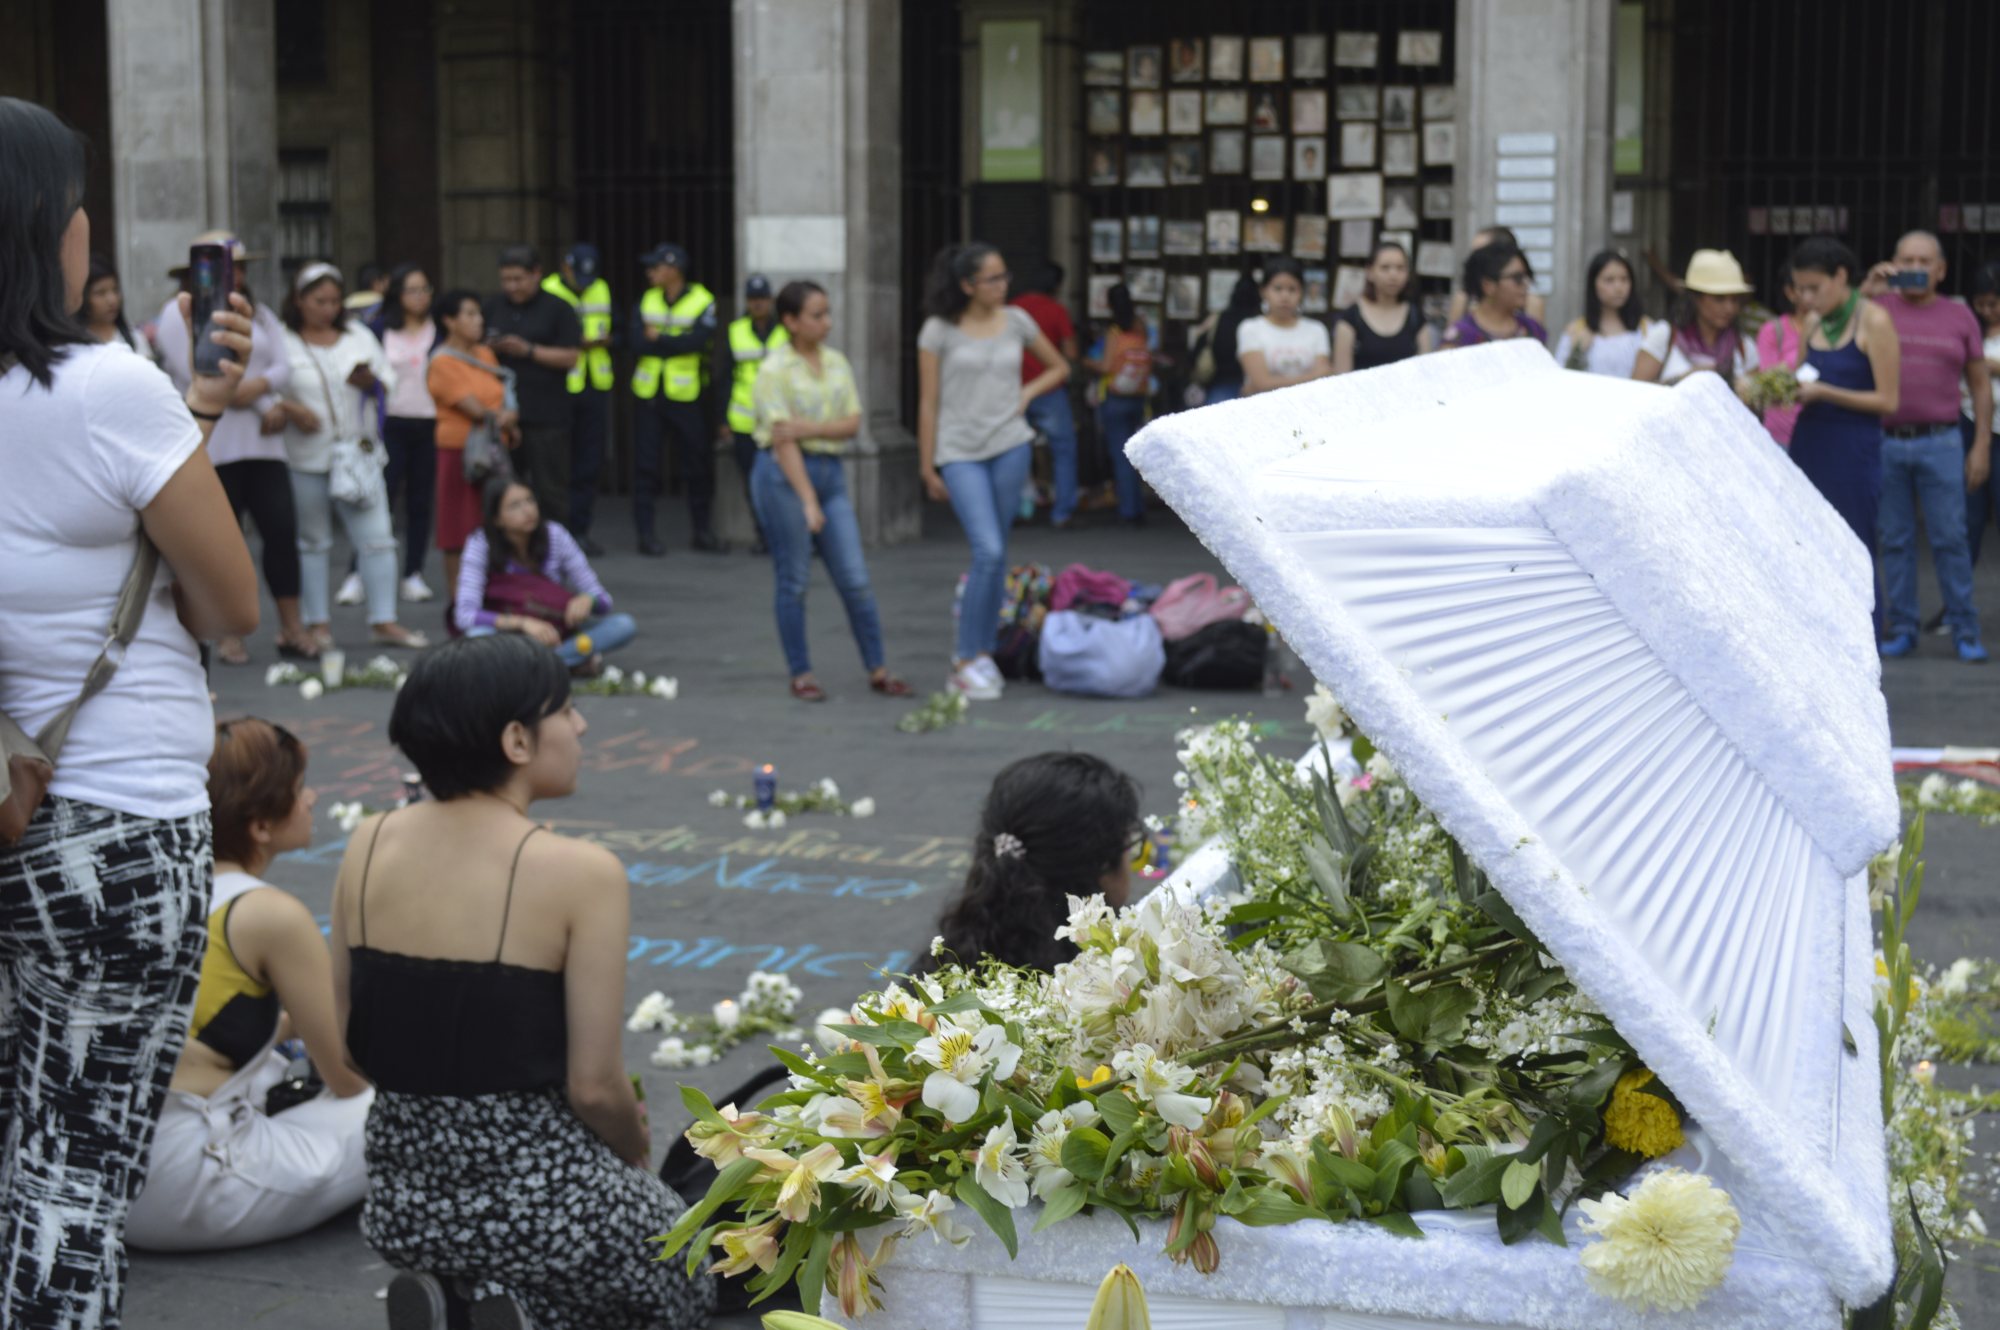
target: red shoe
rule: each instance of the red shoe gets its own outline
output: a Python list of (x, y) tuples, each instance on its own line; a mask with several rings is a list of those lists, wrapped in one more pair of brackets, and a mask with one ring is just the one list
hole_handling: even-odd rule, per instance
[(824, 702), (828, 696), (824, 690), (817, 682), (810, 679), (794, 679), (790, 685), (790, 691), (793, 697), (807, 702)]

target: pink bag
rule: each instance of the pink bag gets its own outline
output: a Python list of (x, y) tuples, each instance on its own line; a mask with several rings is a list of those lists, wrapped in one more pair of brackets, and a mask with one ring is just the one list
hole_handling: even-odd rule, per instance
[(1112, 573), (1092, 569), (1082, 564), (1071, 564), (1055, 578), (1051, 589), (1049, 607), (1051, 611), (1060, 612), (1081, 603), (1101, 604), (1116, 607), (1121, 606), (1131, 593), (1131, 582)]
[(1171, 582), (1149, 610), (1159, 626), (1163, 640), (1174, 641), (1189, 636), (1212, 623), (1229, 620), (1240, 620), (1253, 604), (1249, 593), (1239, 586), (1220, 588), (1213, 574), (1198, 573)]

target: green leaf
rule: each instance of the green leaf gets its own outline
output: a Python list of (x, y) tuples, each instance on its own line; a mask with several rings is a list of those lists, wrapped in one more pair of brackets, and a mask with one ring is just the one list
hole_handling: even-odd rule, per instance
[(1502, 1178), (1507, 1167), (1513, 1161), (1511, 1155), (1499, 1155), (1482, 1146), (1460, 1146), (1453, 1149), (1452, 1154), (1464, 1157), (1464, 1164), (1445, 1179), (1440, 1189), (1442, 1199), (1448, 1208), (1471, 1208), (1499, 1200)]
[(1374, 1188), (1375, 1172), (1372, 1168), (1332, 1151), (1321, 1141), (1315, 1139), (1312, 1144), (1313, 1157), (1311, 1170), (1316, 1179), (1323, 1178), (1334, 1185), (1365, 1196)]
[(1517, 1207), (1504, 1203), (1500, 1206), (1497, 1217), (1497, 1228), (1504, 1244), (1513, 1245), (1535, 1234), (1538, 1230), (1547, 1207), (1544, 1194), (1538, 1188), (1532, 1189), (1524, 1205)]
[(1578, 1107), (1596, 1108), (1602, 1104), (1626, 1069), (1626, 1061), (1621, 1058), (1610, 1058), (1598, 1064), (1570, 1085), (1567, 1096), (1569, 1103)]
[(1141, 1111), (1133, 1101), (1121, 1091), (1113, 1089), (1103, 1093), (1093, 1102), (1101, 1118), (1114, 1134), (1121, 1134), (1136, 1125), (1141, 1116)]
[(989, 1008), (981, 1001), (976, 989), (968, 989), (939, 1003), (927, 1006), (927, 1010), (936, 1015), (955, 1015), (970, 1011), (991, 1012)]
[(1111, 1151), (1112, 1141), (1096, 1128), (1081, 1128), (1068, 1133), (1061, 1151), (1061, 1164), (1077, 1178), (1094, 1183), (1103, 1177), (1107, 1159)]
[(1245, 1194), (1247, 1202), (1231, 1214), (1241, 1223), (1251, 1227), (1283, 1225), (1321, 1217), (1320, 1212), (1300, 1203), (1289, 1190), (1275, 1184), (1269, 1187), (1259, 1187)]
[(1606, 1027), (1594, 1029), (1572, 1032), (1561, 1035), (1563, 1039), (1609, 1048), (1621, 1052), (1630, 1052), (1630, 1044), (1613, 1029)]
[(790, 1283), (809, 1250), (816, 1234), (810, 1227), (795, 1224), (786, 1226), (784, 1238), (777, 1261), (772, 1270), (762, 1276), (762, 1290), (752, 1304), (768, 1299)]
[(1564, 1133), (1563, 1119), (1551, 1114), (1538, 1120), (1529, 1137), (1529, 1141), (1516, 1158), (1525, 1162), (1532, 1163), (1539, 1162)]
[(1266, 922), (1297, 912), (1296, 907), (1284, 900), (1247, 901), (1231, 909), (1226, 920), (1231, 925)]
[(1517, 1158), (1508, 1164), (1502, 1174), (1501, 1195), (1504, 1205), (1517, 1210), (1525, 1206), (1540, 1182), (1540, 1169), (1534, 1164)]
[(1402, 1208), (1411, 1212), (1440, 1209), (1444, 1207), (1441, 1195), (1436, 1184), (1425, 1170), (1413, 1170), (1405, 1180), (1401, 1196)]
[(682, 1085), (680, 1093), (683, 1104), (696, 1119), (713, 1126), (726, 1128), (728, 1124), (722, 1119), (709, 1098), (698, 1088), (688, 1085)]
[[(712, 1214), (724, 1204), (736, 1199), (740, 1190), (762, 1171), (763, 1165), (752, 1159), (740, 1158), (721, 1170), (702, 1200), (687, 1209), (679, 1220), (663, 1239), (662, 1258), (670, 1256), (688, 1242), (706, 1223)], [(700, 1254), (697, 1250), (694, 1263), (698, 1263)]]
[(1376, 1178), (1368, 1194), (1375, 1203), (1385, 1209), (1391, 1205), (1401, 1189), (1403, 1180), (1420, 1158), (1416, 1148), (1400, 1139), (1389, 1142), (1377, 1151), (1374, 1161)]
[(1426, 1235), (1409, 1214), (1398, 1212), (1390, 1212), (1383, 1214), (1369, 1217), (1367, 1221), (1398, 1236), (1417, 1239), (1423, 1239)]
[(1495, 922), (1518, 938), (1536, 943), (1534, 936), (1507, 900), (1496, 890), (1488, 889), (1475, 898), (1474, 905)]
[(814, 1066), (796, 1053), (777, 1046), (770, 1046), (768, 1050), (782, 1065), (795, 1074), (809, 1078), (814, 1083), (832, 1088), (836, 1083), (835, 1079), (822, 1069)]
[(1042, 1212), (1032, 1231), (1039, 1232), (1078, 1213), (1088, 1201), (1089, 1193), (1081, 1183), (1071, 1182), (1058, 1189), (1043, 1201)]
[(1102, 1163), (1102, 1176), (1108, 1178), (1112, 1176), (1117, 1163), (1128, 1150), (1142, 1141), (1144, 1137), (1143, 1120), (1128, 1127), (1111, 1140), (1109, 1149)]
[(827, 1028), (847, 1035), (855, 1040), (879, 1047), (908, 1049), (929, 1036), (929, 1032), (916, 1023), (903, 1020), (892, 1020), (878, 1024), (830, 1024)]
[(1936, 1244), (1926, 1228), (1915, 1203), (1913, 1193), (1909, 1193), (1910, 1209), (1917, 1249), (1917, 1262), (1913, 1270), (1914, 1302), (1907, 1330), (1927, 1330), (1938, 1312), (1941, 1302), (1945, 1273), (1942, 1257)]
[(1011, 1260), (1017, 1255), (1017, 1235), (1011, 1212), (979, 1185), (971, 1173), (965, 1173), (958, 1178), (953, 1190), (956, 1197), (980, 1215), (990, 1229), (1000, 1238)]
[(1352, 754), (1355, 762), (1365, 769), (1367, 763), (1375, 754), (1377, 750), (1371, 740), (1357, 732), (1352, 739)]
[(1377, 951), (1362, 944), (1317, 939), (1281, 957), (1284, 967), (1303, 981), (1316, 998), (1322, 1001), (1354, 1001), (1369, 994), (1381, 983), (1388, 970), (1387, 963)]
[(820, 1309), (830, 1251), (834, 1239), (832, 1232), (822, 1230), (814, 1234), (808, 1254), (799, 1271), (797, 1281), (802, 1310), (808, 1315), (817, 1316)]

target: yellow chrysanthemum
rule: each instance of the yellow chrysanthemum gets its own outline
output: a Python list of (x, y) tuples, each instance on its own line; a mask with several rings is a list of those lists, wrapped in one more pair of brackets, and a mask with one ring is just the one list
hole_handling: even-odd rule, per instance
[(1618, 1081), (1604, 1114), (1607, 1143), (1616, 1148), (1638, 1154), (1649, 1159), (1660, 1157), (1680, 1147), (1685, 1139), (1679, 1118), (1672, 1105), (1658, 1096), (1643, 1092), (1642, 1087), (1655, 1080), (1652, 1070), (1642, 1068), (1625, 1073)]
[(1728, 1195), (1706, 1177), (1668, 1168), (1650, 1175), (1627, 1197), (1611, 1194), (1600, 1200), (1581, 1200), (1584, 1232), (1599, 1238), (1584, 1249), (1579, 1258), (1594, 1289), (1640, 1308), (1682, 1312), (1695, 1308), (1727, 1276), (1741, 1221)]

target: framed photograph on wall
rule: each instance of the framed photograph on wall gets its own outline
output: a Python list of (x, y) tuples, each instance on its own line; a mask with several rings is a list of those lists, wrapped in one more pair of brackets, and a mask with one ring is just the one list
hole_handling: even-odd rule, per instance
[(1203, 126), (1202, 111), (1203, 94), (1197, 89), (1176, 89), (1168, 92), (1167, 113), (1167, 133), (1177, 135), (1199, 134)]
[(1341, 68), (1354, 68), (1375, 69), (1379, 63), (1379, 35), (1372, 32), (1337, 32), (1334, 41), (1335, 65)]
[(1156, 329), (1162, 327), (1162, 319), (1163, 307), (1158, 303), (1135, 303), (1134, 309), (1146, 327)]
[(1212, 35), (1208, 40), (1209, 57), (1208, 76), (1211, 82), (1239, 82), (1243, 77), (1244, 38), (1233, 35)]
[(1205, 307), (1211, 311), (1220, 310), (1228, 304), (1240, 275), (1236, 268), (1209, 269), (1206, 278)]
[(1345, 168), (1368, 168), (1376, 165), (1377, 139), (1376, 125), (1371, 122), (1348, 122), (1342, 124), (1340, 138), (1341, 144), (1340, 165)]
[(1126, 65), (1124, 51), (1087, 51), (1084, 63), (1084, 82), (1088, 86), (1119, 87), (1123, 85)]
[(1392, 229), (1414, 229), (1419, 223), (1418, 201), (1419, 189), (1414, 183), (1390, 185), (1385, 187), (1383, 222), (1384, 227)]
[(1417, 89), (1412, 85), (1391, 85), (1382, 88), (1382, 108), (1381, 123), (1384, 130), (1413, 130), (1417, 123)]
[(1209, 254), (1233, 255), (1239, 253), (1241, 248), (1241, 215), (1233, 210), (1212, 210), (1206, 213), (1205, 231), (1207, 250)]
[(1308, 267), (1303, 270), (1303, 291), (1300, 308), (1302, 313), (1321, 314), (1329, 311), (1328, 273), (1326, 267)]
[(1130, 133), (1134, 136), (1159, 136), (1165, 132), (1164, 98), (1161, 92), (1141, 90), (1131, 93), (1130, 112)]
[(1251, 141), (1250, 178), (1259, 181), (1279, 181), (1286, 179), (1286, 139), (1281, 135), (1253, 135)]
[(1196, 274), (1176, 274), (1168, 278), (1165, 311), (1167, 318), (1182, 320), (1192, 320), (1201, 316), (1202, 278)]
[(1203, 222), (1199, 220), (1183, 219), (1169, 219), (1164, 222), (1162, 236), (1162, 253), (1168, 256), (1197, 256), (1204, 252)]
[(1123, 226), (1118, 218), (1098, 218), (1090, 223), (1090, 253), (1092, 263), (1117, 263), (1123, 260)]
[(1126, 170), (1126, 186), (1138, 188), (1164, 187), (1166, 183), (1165, 154), (1159, 151), (1135, 152), (1127, 153)]
[(1343, 310), (1352, 306), (1364, 293), (1366, 285), (1366, 270), (1364, 266), (1343, 264), (1337, 267), (1331, 295), (1331, 306), (1337, 310)]
[(1380, 103), (1379, 88), (1374, 85), (1340, 85), (1335, 90), (1335, 115), (1339, 121), (1378, 120)]
[(1110, 187), (1120, 184), (1120, 143), (1108, 141), (1097, 141), (1090, 145), (1087, 162), (1087, 179), (1090, 186), (1097, 187)]
[(1342, 220), (1339, 225), (1338, 254), (1341, 258), (1366, 258), (1370, 256), (1373, 244), (1374, 222), (1366, 219)]
[(1209, 173), (1219, 175), (1239, 175), (1245, 172), (1245, 132), (1240, 129), (1214, 130), (1210, 135)]
[(1292, 179), (1302, 182), (1317, 182), (1328, 172), (1325, 137), (1316, 135), (1294, 138), (1292, 150)]
[(1168, 180), (1170, 185), (1199, 184), (1203, 179), (1203, 156), (1201, 139), (1187, 140), (1170, 140), (1168, 148)]
[(1326, 74), (1326, 38), (1324, 34), (1299, 34), (1292, 37), (1292, 75), (1295, 80), (1312, 80), (1323, 79)]
[(1450, 219), (1454, 212), (1454, 199), (1452, 186), (1446, 185), (1427, 185), (1423, 187), (1421, 199), (1421, 214), (1426, 219)]
[(1325, 89), (1294, 89), (1291, 94), (1291, 131), (1296, 134), (1313, 134), (1324, 133), (1327, 125), (1327, 95)]
[(1421, 114), (1424, 121), (1445, 120), (1455, 117), (1456, 107), (1455, 89), (1451, 86), (1425, 86), (1421, 92)]
[(1378, 218), (1382, 212), (1383, 178), (1378, 172), (1334, 174), (1328, 178), (1328, 216), (1336, 220)]
[(1403, 30), (1398, 34), (1397, 51), (1397, 63), (1407, 67), (1436, 67), (1442, 63), (1442, 33), (1436, 30)]
[(1301, 259), (1322, 260), (1326, 258), (1329, 222), (1322, 214), (1301, 214), (1293, 217), (1292, 228), (1293, 236), (1292, 253)]
[(1418, 276), (1450, 279), (1458, 276), (1458, 267), (1454, 251), (1450, 243), (1425, 239), (1418, 244), (1415, 260), (1415, 270)]
[(1088, 132), (1094, 135), (1115, 135), (1123, 133), (1122, 95), (1119, 91), (1111, 89), (1090, 89), (1086, 96), (1086, 119)]
[(1448, 166), (1454, 164), (1456, 142), (1455, 123), (1448, 121), (1425, 124), (1422, 133), (1423, 163), (1427, 166)]
[(1162, 62), (1162, 49), (1155, 45), (1129, 47), (1128, 83), (1131, 88), (1155, 89), (1161, 87)]
[(1249, 100), (1247, 89), (1240, 88), (1208, 89), (1204, 94), (1206, 123), (1211, 126), (1247, 125)]
[(1251, 125), (1253, 129), (1265, 131), (1277, 131), (1283, 128), (1279, 112), (1278, 94), (1274, 91), (1264, 90), (1257, 92), (1252, 100)]
[(1281, 82), (1284, 78), (1284, 39), (1280, 37), (1260, 37), (1249, 39), (1249, 77), (1252, 82)]
[(1245, 226), (1243, 244), (1244, 252), (1273, 253), (1282, 253), (1284, 249), (1285, 219), (1281, 216), (1266, 214), (1255, 214), (1248, 219)]
[(1381, 135), (1382, 170), (1385, 175), (1404, 177), (1418, 174), (1418, 135), (1413, 132), (1388, 132)]
[(1176, 83), (1200, 83), (1204, 76), (1203, 41), (1198, 38), (1172, 40), (1169, 46), (1169, 78)]
[(1091, 274), (1088, 279), (1087, 315), (1094, 319), (1108, 319), (1111, 313), (1108, 296), (1111, 288), (1123, 280), (1120, 274)]
[(1377, 245), (1393, 244), (1401, 247), (1406, 254), (1413, 253), (1415, 244), (1413, 232), (1406, 229), (1393, 229), (1385, 228), (1378, 233)]
[(1158, 302), (1165, 298), (1165, 269), (1157, 266), (1129, 267), (1126, 271), (1126, 281), (1135, 302)]
[(1161, 217), (1152, 214), (1142, 215), (1135, 214), (1127, 217), (1127, 236), (1126, 257), (1133, 259), (1149, 259), (1159, 257), (1161, 246)]

